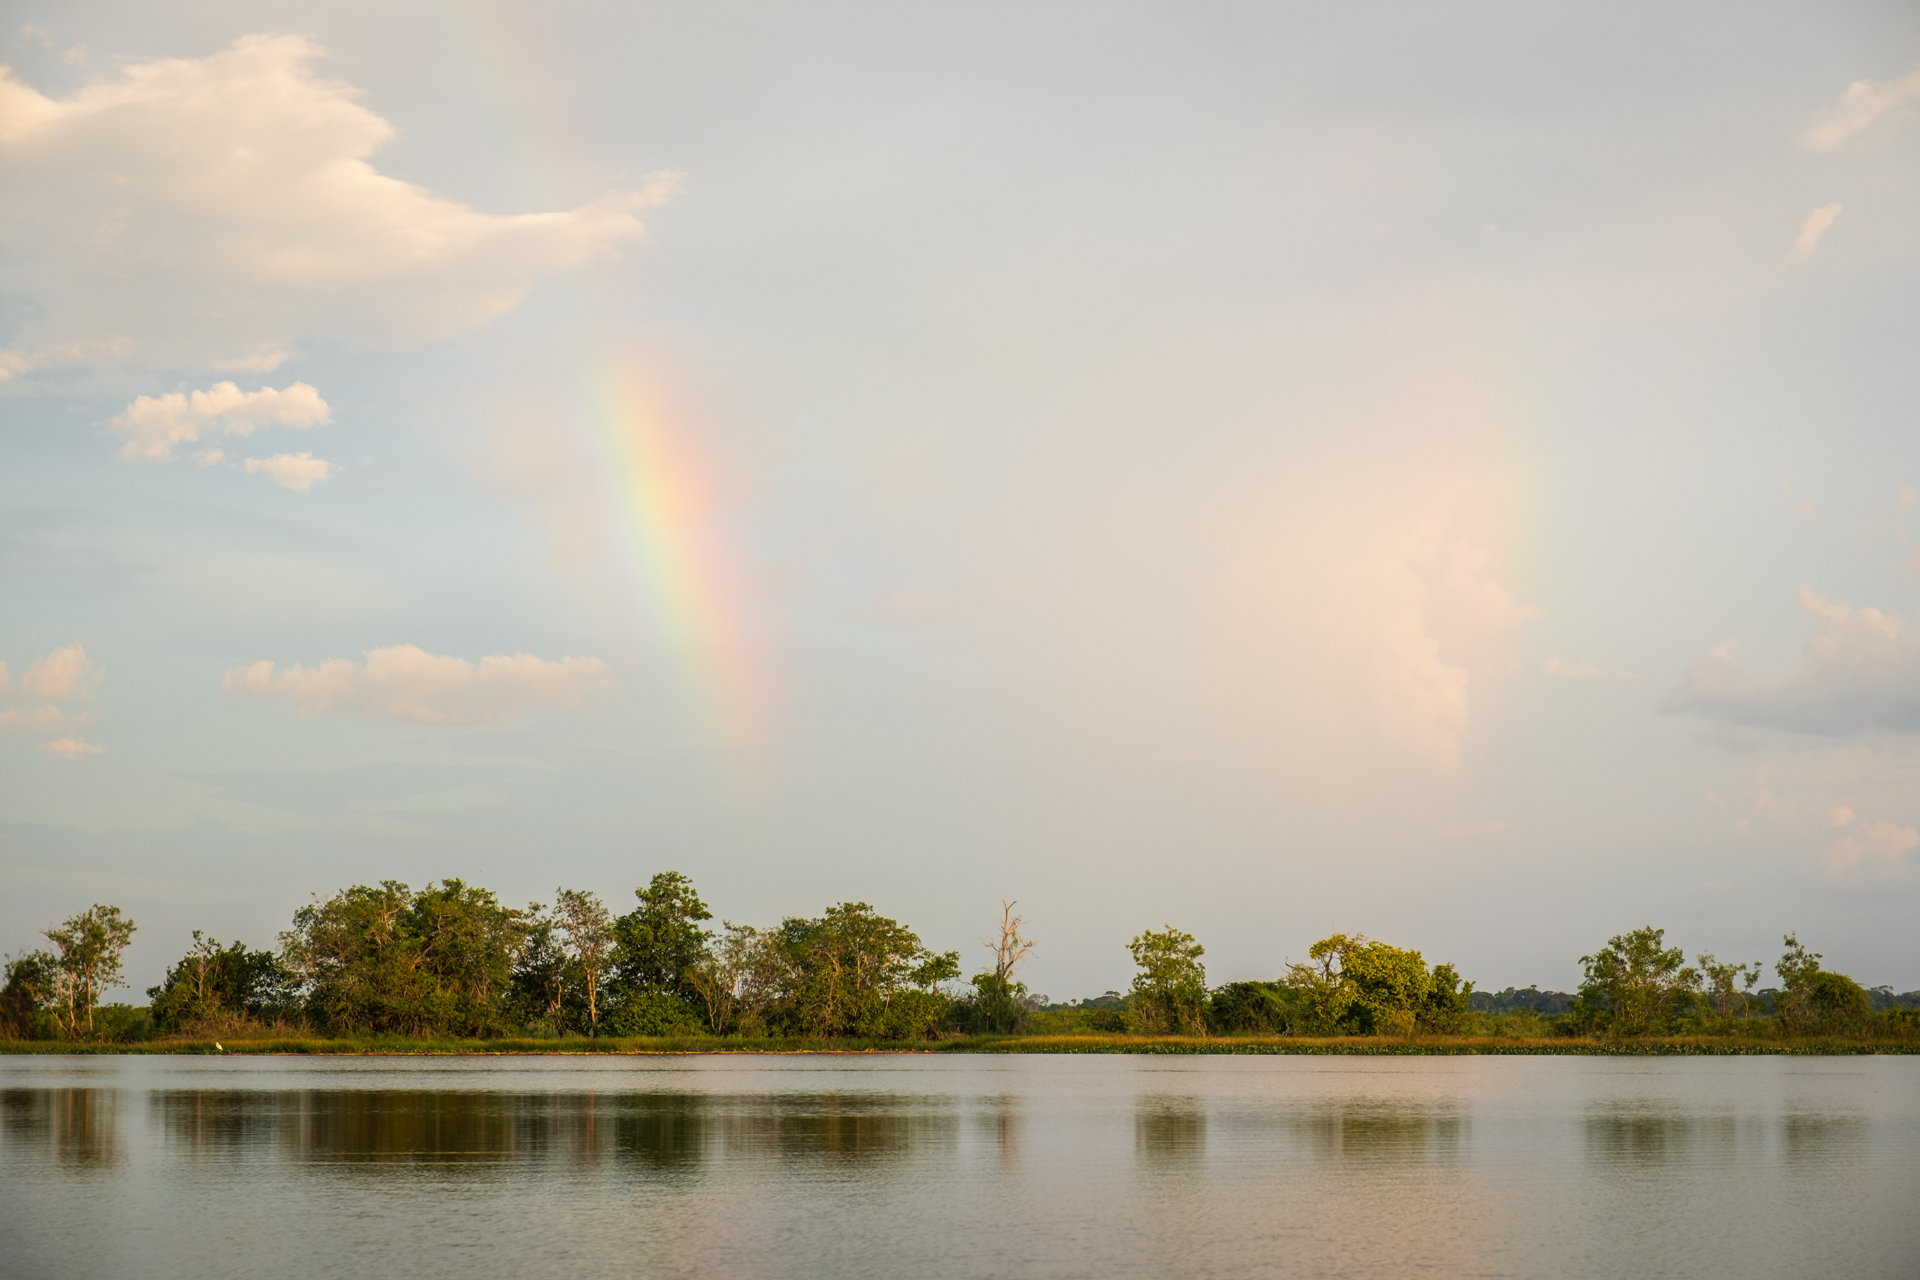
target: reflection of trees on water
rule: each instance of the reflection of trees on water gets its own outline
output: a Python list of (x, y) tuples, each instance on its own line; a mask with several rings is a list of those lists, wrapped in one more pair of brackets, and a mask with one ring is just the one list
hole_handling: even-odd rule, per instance
[(514, 1159), (591, 1165), (614, 1160), (659, 1169), (689, 1168), (717, 1158), (866, 1159), (900, 1156), (929, 1145), (952, 1145), (959, 1122), (949, 1107), (930, 1108), (920, 1099), (889, 1095), (719, 1095), (707, 1093), (571, 1094), (359, 1090), (258, 1092), (170, 1091), (149, 1095), (160, 1129), (177, 1148), (216, 1156), (244, 1150), (272, 1151), (299, 1161), (386, 1161), (484, 1165)]
[(1615, 1107), (1588, 1114), (1582, 1122), (1587, 1152), (1603, 1160), (1650, 1164), (1759, 1158), (1777, 1151), (1790, 1166), (1824, 1166), (1856, 1160), (1869, 1141), (1869, 1124), (1857, 1116), (1803, 1113), (1768, 1118), (1726, 1114), (1705, 1116), (1655, 1107)]
[(59, 1165), (74, 1168), (105, 1168), (118, 1164), (122, 1158), (118, 1121), (118, 1094), (115, 1090), (82, 1088), (0, 1090), (0, 1132), (7, 1146), (43, 1150)]
[[(1687, 1161), (1700, 1158), (1723, 1159), (1732, 1156), (1742, 1143), (1742, 1121), (1731, 1115), (1705, 1116), (1680, 1114), (1645, 1108), (1619, 1108), (1589, 1114), (1583, 1122), (1585, 1144), (1589, 1154), (1602, 1159), (1647, 1164)], [(1759, 1138), (1759, 1128), (1750, 1122), (1745, 1125), (1749, 1138)]]
[(1786, 1117), (1781, 1123), (1784, 1150), (1790, 1166), (1818, 1168), (1855, 1161), (1865, 1152), (1870, 1136), (1869, 1121), (1858, 1116), (1795, 1114)]
[(1469, 1125), (1455, 1102), (1356, 1100), (1329, 1103), (1289, 1117), (1292, 1132), (1318, 1155), (1330, 1158), (1424, 1160), (1458, 1155), (1467, 1140)]
[(1136, 1100), (1134, 1127), (1136, 1155), (1152, 1162), (1196, 1160), (1205, 1153), (1207, 1136), (1207, 1116), (1203, 1102), (1198, 1097), (1169, 1095), (1143, 1095)]
[(1020, 1162), (1025, 1120), (1018, 1098), (1013, 1094), (1003, 1093), (980, 1100), (984, 1107), (974, 1113), (972, 1119), (976, 1135), (996, 1148), (1002, 1166), (1010, 1169)]

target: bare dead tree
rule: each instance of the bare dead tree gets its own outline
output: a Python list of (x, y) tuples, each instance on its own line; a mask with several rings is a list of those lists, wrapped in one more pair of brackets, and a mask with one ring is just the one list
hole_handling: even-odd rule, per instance
[(1017, 988), (1013, 975), (1037, 944), (1021, 934), (1022, 918), (1014, 914), (1013, 909), (1018, 903), (1003, 900), (1003, 915), (998, 937), (982, 940), (995, 956), (993, 969), (990, 976), (988, 989), (982, 992), (989, 1022), (996, 1029), (1012, 1029), (998, 1025), (1002, 1023), (1012, 1024), (1015, 1016), (1012, 1008)]

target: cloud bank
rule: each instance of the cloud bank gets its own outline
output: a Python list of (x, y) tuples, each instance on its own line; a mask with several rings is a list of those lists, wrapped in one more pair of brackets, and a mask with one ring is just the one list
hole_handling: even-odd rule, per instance
[(457, 657), (432, 655), (411, 644), (368, 650), (364, 662), (335, 658), (310, 667), (294, 665), (277, 672), (271, 661), (228, 669), (222, 683), (227, 694), (292, 702), (302, 716), (342, 713), (364, 720), (394, 720), (416, 724), (461, 725), (510, 723), (541, 706), (579, 707), (610, 692), (612, 686), (605, 663), (595, 658), (566, 658), (551, 662), (526, 654), (488, 656), (475, 663)]
[(243, 392), (229, 380), (215, 384), (210, 390), (137, 397), (110, 425), (130, 437), (122, 446), (121, 457), (135, 461), (171, 461), (175, 445), (198, 442), (204, 433), (248, 436), (259, 427), (275, 425), (303, 428), (324, 425), (331, 420), (331, 410), (313, 387), (300, 381), (280, 390), (265, 386), (254, 392)]
[(1660, 705), (1663, 711), (1697, 716), (1716, 724), (1830, 736), (1920, 732), (1920, 637), (1905, 632), (1903, 619), (1866, 606), (1858, 609), (1828, 600), (1804, 585), (1798, 594), (1802, 607), (1819, 621), (1819, 629), (1804, 647), (1805, 661), (1797, 671), (1777, 682), (1757, 680), (1740, 671), (1727, 645), (1691, 667)]
[(303, 336), (408, 345), (478, 325), (512, 308), (547, 274), (577, 268), (644, 234), (638, 215), (673, 194), (678, 175), (656, 175), (639, 191), (615, 192), (573, 210), (505, 216), (484, 213), (381, 173), (369, 160), (396, 132), (347, 86), (316, 77), (309, 65), (321, 50), (304, 36), (252, 35), (207, 58), (137, 62), (65, 99), (48, 98), (0, 68), (0, 234), (14, 249), (0, 269), (0, 290), (31, 299), (38, 319), (0, 358), (0, 379), (46, 364), (135, 359), (177, 367), (270, 370)]

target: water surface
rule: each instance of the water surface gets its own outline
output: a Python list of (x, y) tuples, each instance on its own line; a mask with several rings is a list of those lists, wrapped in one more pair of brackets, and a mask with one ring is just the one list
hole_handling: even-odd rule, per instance
[(10, 1277), (182, 1276), (1219, 1277), (1914, 1277), (1920, 1266), (1920, 1059), (1224, 1058), (883, 1055), (850, 1057), (284, 1058), (0, 1058), (0, 1274)]

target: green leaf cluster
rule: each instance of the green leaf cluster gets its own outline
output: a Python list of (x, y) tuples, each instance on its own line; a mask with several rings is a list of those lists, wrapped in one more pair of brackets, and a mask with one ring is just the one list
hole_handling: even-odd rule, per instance
[(1291, 965), (1286, 983), (1297, 993), (1300, 1029), (1321, 1034), (1410, 1035), (1420, 1031), (1448, 1033), (1459, 1029), (1468, 1013), (1473, 983), (1463, 982), (1451, 963), (1428, 967), (1421, 952), (1367, 940), (1363, 935), (1336, 934), (1315, 943), (1309, 950), (1309, 963)]

